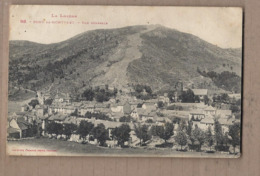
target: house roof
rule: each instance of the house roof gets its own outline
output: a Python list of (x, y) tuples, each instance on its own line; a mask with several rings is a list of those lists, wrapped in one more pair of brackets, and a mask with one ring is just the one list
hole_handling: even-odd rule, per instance
[(55, 99), (64, 98), (64, 99), (69, 98), (69, 95), (67, 95), (62, 93), (58, 93), (55, 95)]
[(229, 118), (219, 118), (218, 120), (221, 125), (232, 125), (234, 120), (235, 119)]
[(155, 104), (157, 103), (151, 102), (144, 102), (144, 105), (149, 106), (155, 107)]
[(43, 109), (47, 107), (44, 105), (37, 105), (36, 104), (35, 109)]
[(20, 132), (19, 129), (14, 128), (10, 127), (7, 129), (7, 131), (9, 134), (12, 133), (19, 133)]
[(214, 120), (212, 116), (208, 116), (206, 117), (200, 121), (200, 123), (204, 123), (205, 125), (205, 123), (210, 124), (214, 124)]
[(241, 94), (239, 93), (237, 94), (228, 94), (229, 97), (234, 98), (241, 98)]
[(217, 110), (213, 107), (211, 106), (206, 107), (204, 110), (207, 111), (213, 111)]
[(169, 118), (165, 117), (160, 117), (156, 115), (156, 116), (153, 117), (153, 118), (156, 122), (169, 121)]
[(43, 115), (45, 116), (39, 116), (38, 115), (39, 119), (44, 120), (49, 118), (48, 114)]
[(165, 109), (160, 111), (160, 112), (164, 114), (176, 114), (178, 112), (174, 110), (169, 110)]
[(84, 104), (86, 105), (82, 106), (83, 110), (85, 108), (94, 108), (95, 107), (94, 104)]
[(111, 109), (107, 108), (102, 109), (100, 112), (103, 113), (108, 114), (106, 113), (111, 113)]
[(230, 110), (216, 110), (216, 114), (219, 115), (231, 116), (232, 115), (232, 111)]
[(152, 117), (156, 117), (157, 116), (157, 112), (150, 112), (148, 115)]
[(57, 114), (55, 115), (53, 115), (48, 119), (51, 120), (64, 121), (66, 119), (67, 115)]
[(154, 104), (158, 102), (158, 99), (150, 99), (148, 100), (147, 100), (143, 103), (154, 103)]
[(190, 114), (199, 114), (204, 115), (204, 112), (200, 109), (195, 109), (191, 111), (190, 110)]
[(20, 122), (17, 122), (18, 125), (21, 130), (25, 130), (28, 129), (28, 125), (24, 123)]
[(141, 108), (137, 108), (136, 111), (138, 114), (139, 115), (147, 116), (148, 114), (147, 110)]
[(128, 102), (132, 105), (143, 104), (144, 101), (142, 100), (131, 100)]
[(119, 118), (124, 116), (124, 113), (120, 112), (113, 112), (112, 115), (112, 117), (118, 119), (116, 118), (120, 119)]
[(190, 118), (189, 117), (190, 112), (188, 111), (183, 111), (169, 110), (161, 110), (163, 111), (159, 111), (164, 114), (165, 117), (175, 118), (176, 117), (186, 119)]
[(64, 109), (68, 109), (72, 110), (76, 109), (76, 107), (71, 105), (67, 106), (65, 106)]
[(72, 124), (77, 124), (77, 122), (76, 118), (71, 117), (67, 117), (64, 121), (65, 124), (71, 124), (74, 123)]
[(109, 121), (103, 120), (87, 119), (87, 121), (91, 122), (96, 126), (99, 124), (103, 123), (106, 128), (115, 128), (121, 126), (123, 124), (128, 124), (132, 130), (133, 128), (134, 130), (134, 125), (131, 123), (119, 122)]
[(194, 93), (194, 95), (207, 95), (208, 91), (207, 89), (192, 89), (192, 90)]
[(99, 104), (95, 104), (95, 108), (107, 108), (107, 104), (101, 103), (97, 103)]
[[(70, 104), (73, 106), (78, 107), (83, 106), (83, 103), (81, 102), (74, 102)], [(86, 103), (86, 105), (87, 105), (87, 104)]]

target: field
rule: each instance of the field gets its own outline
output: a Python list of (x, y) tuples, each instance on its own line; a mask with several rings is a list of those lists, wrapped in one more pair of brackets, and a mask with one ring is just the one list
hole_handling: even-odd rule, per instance
[[(43, 138), (37, 139), (30, 139), (15, 141), (8, 141), (8, 148), (10, 149), (14, 148), (18, 149), (17, 147), (19, 144), (19, 149), (31, 149), (31, 150), (36, 149), (46, 149), (56, 151), (53, 155), (61, 154), (66, 155), (73, 155), (75, 156), (80, 155), (111, 156), (127, 156), (125, 155), (132, 156), (143, 156), (147, 157), (154, 156), (160, 156), (167, 157), (171, 156), (180, 157), (234, 157), (234, 155), (230, 155), (226, 153), (213, 154), (201, 152), (182, 152), (176, 151), (170, 148), (160, 149), (130, 148), (116, 149), (118, 148), (108, 148), (100, 147), (90, 144), (80, 144), (75, 142), (71, 142), (53, 139)], [(31, 154), (25, 153), (23, 155), (29, 155)]]
[(13, 101), (19, 101), (19, 102), (27, 100), (35, 97), (36, 93), (28, 89), (25, 89), (21, 88), (21, 90), (19, 90), (15, 88), (16, 89), (13, 89), (9, 90), (9, 94), (10, 94), (8, 98), (9, 98), (9, 102), (10, 100)]

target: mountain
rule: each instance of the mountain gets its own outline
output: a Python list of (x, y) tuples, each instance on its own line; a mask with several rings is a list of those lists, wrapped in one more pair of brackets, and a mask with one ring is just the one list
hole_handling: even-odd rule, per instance
[(37, 90), (49, 89), (52, 93), (58, 90), (64, 92), (76, 93), (81, 92), (87, 87), (107, 84), (112, 87), (116, 87), (123, 90), (129, 89), (129, 85), (144, 84), (151, 86), (154, 91), (167, 90), (172, 88), (178, 81), (182, 81), (186, 86), (192, 85), (198, 88), (200, 84), (207, 82), (208, 87), (216, 87), (210, 78), (204, 77), (198, 72), (198, 69), (202, 71), (215, 71), (218, 73), (225, 71), (235, 72), (239, 76), (241, 76), (241, 49), (224, 49), (209, 43), (191, 34), (185, 33), (159, 25), (133, 26), (115, 29), (104, 29), (89, 31), (78, 35), (62, 42), (50, 44), (42, 44), (26, 41), (10, 41), (9, 85), (10, 89), (21, 86), (26, 89)]

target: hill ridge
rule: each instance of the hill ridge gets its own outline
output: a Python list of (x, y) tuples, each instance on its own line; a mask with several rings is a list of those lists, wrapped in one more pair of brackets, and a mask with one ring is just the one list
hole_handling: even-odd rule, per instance
[[(200, 75), (197, 71), (198, 68), (203, 71), (212, 70), (218, 72), (229, 71), (241, 76), (241, 64), (240, 49), (223, 49), (207, 42), (194, 35), (182, 32), (159, 25), (140, 25), (113, 29), (102, 29), (84, 32), (69, 39), (58, 43), (42, 45), (35, 43), (24, 45), (16, 41), (10, 41), (10, 63), (9, 82), (13, 87), (17, 85), (35, 90), (41, 90), (46, 89), (53, 84), (51, 91), (54, 92), (58, 89), (74, 94), (83, 90), (89, 86), (95, 86), (101, 84), (106, 84), (123, 89), (127, 89), (129, 85), (136, 84), (146, 84), (150, 86), (155, 90), (170, 89), (176, 82), (180, 80), (189, 85), (193, 84), (192, 80), (197, 80), (194, 83), (196, 87), (202, 87), (198, 85), (206, 79), (200, 79)], [(208, 79), (207, 83), (212, 84)], [(207, 87), (215, 87), (213, 85)]]

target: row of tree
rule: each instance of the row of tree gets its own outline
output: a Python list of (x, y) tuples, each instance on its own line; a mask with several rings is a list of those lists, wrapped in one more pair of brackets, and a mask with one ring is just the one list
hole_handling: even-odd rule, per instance
[(77, 125), (72, 123), (70, 124), (62, 124), (54, 122), (51, 122), (47, 124), (46, 128), (46, 132), (50, 134), (63, 135), (67, 136), (66, 137), (66, 140), (70, 139), (71, 135), (73, 134), (77, 134), (84, 140), (86, 140), (86, 138), (88, 135), (92, 135), (98, 141), (101, 146), (104, 146), (106, 141), (108, 138), (108, 132), (105, 127), (104, 124), (98, 124), (95, 128), (93, 123), (85, 121), (81, 121), (78, 127)]
[[(210, 125), (206, 131), (204, 131), (197, 126), (193, 127), (192, 121), (188, 121), (188, 123), (182, 119), (179, 123), (176, 136), (174, 133), (174, 124), (168, 122), (161, 126), (153, 126), (149, 127), (148, 125), (134, 124), (134, 131), (136, 136), (140, 141), (140, 146), (146, 145), (147, 141), (151, 140), (152, 136), (157, 136), (164, 140), (165, 145), (169, 139), (174, 136), (175, 142), (180, 145), (182, 150), (184, 146), (188, 145), (190, 150), (201, 151), (201, 147), (205, 144), (209, 147), (211, 152), (213, 146), (215, 145), (215, 149), (221, 151), (226, 151), (229, 149), (229, 145), (232, 145), (235, 153), (235, 149), (237, 145), (240, 145), (240, 124), (235, 123), (229, 127), (229, 131), (224, 134), (220, 123), (216, 120), (214, 124), (214, 135)], [(109, 133), (104, 124), (98, 124), (95, 128), (93, 123), (85, 121), (81, 121), (79, 125), (71, 124), (63, 124), (52, 122), (47, 124), (46, 131), (50, 134), (54, 134), (59, 135), (64, 134), (68, 140), (72, 134), (78, 134), (84, 141), (88, 135), (89, 135), (95, 138), (101, 146), (106, 146), (106, 140), (117, 140), (117, 144), (121, 146), (125, 146), (125, 142), (129, 141), (130, 137), (131, 127), (127, 124), (122, 124), (121, 126), (114, 128), (111, 132), (111, 136), (109, 136)]]
[(195, 95), (194, 92), (190, 89), (186, 90), (188, 91), (182, 91), (181, 95), (179, 97), (180, 100), (185, 103), (196, 103), (194, 102), (199, 103), (200, 101), (200, 100), (199, 96)]
[(155, 98), (157, 95), (153, 93), (153, 92), (150, 86), (146, 85), (139, 84), (132, 86), (134, 87), (134, 91), (136, 91), (132, 93), (132, 96), (134, 96), (139, 99), (146, 100)]
[(234, 72), (224, 71), (220, 73), (219, 73), (212, 71), (207, 72), (203, 71), (199, 71), (201, 70), (198, 68), (197, 69), (198, 73), (205, 77), (209, 77), (214, 83), (214, 84), (220, 88), (222, 88), (229, 91), (240, 93), (241, 91), (241, 81), (242, 81), (240, 76), (239, 76)]
[(215, 119), (214, 128), (214, 136), (210, 125), (206, 131), (201, 130), (196, 124), (194, 129), (191, 127), (193, 126), (192, 121), (188, 121), (187, 125), (184, 120), (180, 122), (178, 131), (175, 137), (175, 142), (177, 142), (181, 147), (182, 151), (182, 147), (188, 144), (190, 149), (195, 149), (199, 151), (201, 151), (201, 147), (204, 143), (205, 144), (209, 147), (211, 152), (211, 150), (213, 145), (215, 144), (215, 148), (216, 150), (227, 151), (229, 148), (228, 144), (232, 145), (234, 149), (234, 153), (235, 153), (235, 149), (237, 145), (240, 145), (240, 124), (238, 123), (234, 123), (233, 125), (229, 126), (229, 131), (225, 133), (223, 133), (222, 127), (220, 123), (216, 120)]
[(103, 120), (113, 121), (109, 116), (103, 113), (99, 112), (93, 112), (93, 113), (88, 111), (88, 113), (87, 111), (84, 117), (90, 119), (93, 117), (96, 119)]
[(108, 89), (108, 84), (107, 86), (106, 84), (105, 89), (97, 87), (94, 90), (92, 87), (88, 88), (83, 92), (81, 96), (87, 100), (88, 101), (93, 101), (94, 99), (98, 102), (102, 102), (107, 101), (112, 97), (115, 97), (117, 95), (118, 91), (115, 87), (113, 91), (112, 89), (112, 91)]

